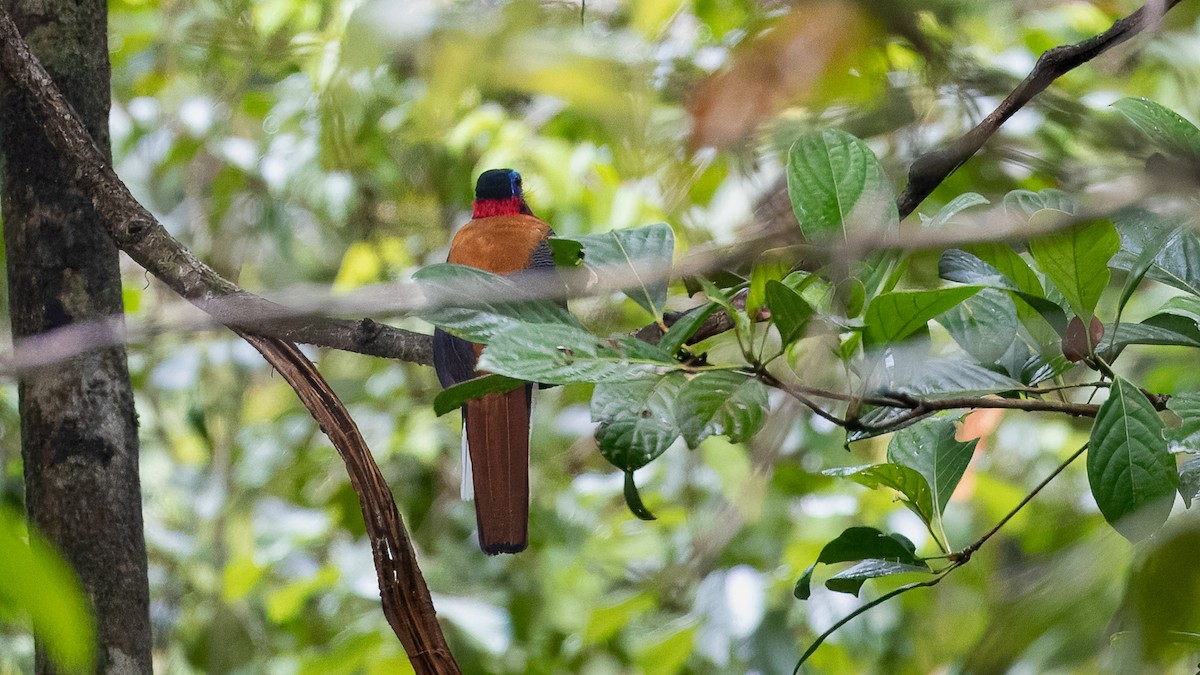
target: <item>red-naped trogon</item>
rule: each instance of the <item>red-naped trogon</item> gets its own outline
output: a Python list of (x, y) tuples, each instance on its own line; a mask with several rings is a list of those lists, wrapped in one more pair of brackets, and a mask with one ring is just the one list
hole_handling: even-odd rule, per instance
[[(526, 548), (528, 537), (529, 488), (528, 481), (530, 418), (534, 385), (529, 385), (507, 393), (491, 394), (466, 402), (463, 408), (464, 444), (470, 459), (480, 545), (487, 554), (516, 553)], [(534, 216), (523, 196), (520, 174), (510, 169), (496, 169), (483, 172), (477, 182), (472, 220), (459, 230), (451, 244), (447, 262), (479, 268), (496, 274), (511, 275), (524, 270), (555, 267), (546, 238), (554, 233), (546, 223)], [(474, 367), (483, 347), (437, 329), (434, 335), (434, 365), (444, 388), (481, 375)]]

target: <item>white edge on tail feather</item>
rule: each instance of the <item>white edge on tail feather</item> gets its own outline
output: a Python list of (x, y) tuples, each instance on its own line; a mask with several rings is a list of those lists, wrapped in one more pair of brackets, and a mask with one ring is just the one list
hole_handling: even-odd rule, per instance
[[(460, 485), (460, 498), (465, 501), (472, 501), (474, 497), (472, 468), (464, 420), (461, 436), (461, 457), (462, 473)], [(539, 387), (535, 382), (532, 387), (530, 402), (530, 420), (529, 431), (530, 441), (532, 441), (532, 422), (536, 405), (536, 396)]]

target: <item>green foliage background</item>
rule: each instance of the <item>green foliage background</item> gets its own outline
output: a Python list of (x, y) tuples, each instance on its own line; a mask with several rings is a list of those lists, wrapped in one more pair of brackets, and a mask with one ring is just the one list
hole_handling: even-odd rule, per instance
[[(674, 228), (677, 255), (700, 244), (736, 242), (756, 195), (781, 174), (788, 147), (802, 133), (838, 125), (867, 140), (896, 184), (915, 152), (961, 133), (1023, 77), (1042, 50), (1100, 33), (1137, 2), (1045, 3), (901, 2), (827, 53), (819, 76), (749, 138), (718, 151), (688, 152), (688, 102), (708, 73), (755, 47), (751, 38), (782, 19), (787, 7), (744, 0), (661, 0), (586, 4), (551, 3), (250, 0), (116, 1), (110, 3), (114, 152), (118, 173), (191, 251), (252, 292), (347, 290), (408, 278), (418, 266), (442, 261), (453, 229), (468, 218), (473, 177), (487, 167), (519, 168), (534, 210), (565, 236), (585, 235), (662, 221)], [(622, 476), (598, 454), (588, 413), (590, 386), (564, 386), (541, 393), (534, 424), (531, 548), (517, 557), (485, 558), (475, 546), (473, 506), (458, 500), (458, 418), (433, 415), (437, 381), (429, 368), (315, 349), (310, 353), (351, 410), (394, 490), (458, 660), (471, 673), (790, 672), (808, 641), (861, 601), (819, 589), (803, 604), (791, 594), (797, 578), (845, 528), (862, 523), (928, 543), (923, 524), (886, 492), (862, 489), (820, 471), (887, 461), (884, 439), (843, 449), (844, 433), (775, 396), (763, 432), (739, 444), (711, 436), (692, 451), (678, 443), (636, 477), (656, 522), (634, 519), (622, 499)], [(288, 388), (249, 347), (223, 331), (178, 332), (196, 313), (127, 263), (125, 296), (131, 320), (164, 331), (129, 347), (142, 435), (142, 471), (158, 671), (169, 673), (403, 673), (408, 663), (379, 610), (375, 576), (354, 495), (336, 455)], [(905, 595), (845, 627), (809, 661), (814, 672), (928, 672), (942, 668), (987, 672), (1092, 672), (1121, 664), (1108, 642), (1114, 617), (1177, 582), (1148, 548), (1135, 549), (1105, 524), (1079, 465), (1054, 482), (963, 570), (936, 588)], [(1147, 96), (1194, 119), (1199, 113), (1200, 34), (1195, 7), (1186, 2), (1159, 33), (1069, 74), (1014, 119), (920, 209), (926, 215), (965, 191), (998, 198), (1012, 189), (1095, 190), (1142, 167), (1141, 138), (1108, 105), (1123, 96)], [(1090, 433), (1083, 422), (1010, 412), (968, 470), (968, 489), (949, 503), (940, 526), (961, 546), (994, 523)], [(1137, 348), (1122, 365), (1154, 392), (1200, 389), (1194, 356), (1177, 348)], [(15, 385), (0, 387), (0, 503), (22, 503)], [(646, 321), (636, 303), (613, 296), (572, 302), (573, 311), (599, 332), (628, 331)], [(0, 672), (22, 672), (32, 665), (32, 640), (19, 620), (0, 626)], [(1169, 295), (1154, 286), (1134, 295), (1126, 314), (1144, 316)], [(936, 280), (935, 257), (914, 260), (912, 274)], [(714, 360), (738, 348), (727, 335), (707, 346)], [(1179, 669), (1196, 659), (1177, 646), (1162, 658)], [(867, 583), (865, 598), (898, 586), (904, 578)], [(1162, 551), (1187, 550), (1185, 530), (1164, 540)], [(792, 355), (799, 371), (824, 357)], [(397, 324), (427, 332), (430, 325), (408, 317)], [(939, 47), (914, 48), (914, 34)]]

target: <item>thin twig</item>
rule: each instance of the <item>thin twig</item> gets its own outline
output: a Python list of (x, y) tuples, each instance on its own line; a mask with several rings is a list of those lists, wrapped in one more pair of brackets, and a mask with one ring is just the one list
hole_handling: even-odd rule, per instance
[(793, 671), (793, 675), (799, 672), (802, 665), (823, 643), (826, 639), (842, 626), (858, 616), (890, 599), (914, 589), (934, 586), (941, 582), (951, 572), (969, 561), (973, 553), (977, 551), (1014, 517), (1055, 478), (1089, 448), (1085, 443), (1041, 481), (1011, 510), (995, 525), (970, 545), (958, 552), (944, 556), (951, 564), (938, 572), (934, 578), (905, 585), (881, 596), (859, 607), (819, 635), (799, 659)]
[(1117, 21), (1105, 32), (1075, 44), (1056, 47), (1043, 53), (1030, 73), (998, 106), (975, 127), (946, 147), (921, 155), (910, 167), (908, 184), (896, 200), (901, 219), (911, 214), (920, 203), (952, 173), (978, 151), (986, 142), (1009, 118), (1059, 77), (1073, 69), (1088, 62), (1108, 50), (1128, 40), (1148, 27), (1156, 25), (1163, 15), (1183, 0), (1151, 0), (1130, 15)]

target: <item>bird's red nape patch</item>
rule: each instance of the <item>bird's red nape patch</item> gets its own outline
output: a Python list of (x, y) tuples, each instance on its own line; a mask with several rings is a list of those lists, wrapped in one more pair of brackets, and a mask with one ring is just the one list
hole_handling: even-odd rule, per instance
[(482, 218), (496, 216), (516, 215), (521, 214), (523, 205), (521, 197), (511, 197), (503, 199), (483, 199), (475, 200), (473, 204), (473, 218)]

